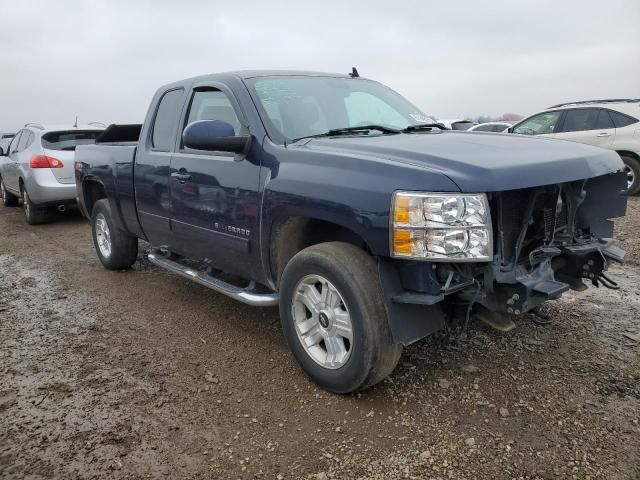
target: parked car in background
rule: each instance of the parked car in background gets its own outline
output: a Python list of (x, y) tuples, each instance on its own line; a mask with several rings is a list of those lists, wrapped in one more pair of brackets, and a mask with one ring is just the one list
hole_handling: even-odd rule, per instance
[(15, 133), (5, 132), (0, 132), (0, 148), (1, 148), (6, 151), (8, 148), (8, 146), (15, 135)]
[(75, 154), (79, 209), (90, 219), (97, 257), (108, 270), (129, 268), (138, 258), (138, 238), (149, 242), (151, 263), (253, 306), (278, 306), (286, 339), (301, 367), (322, 387), (341, 394), (363, 389), (383, 380), (396, 366), (403, 347), (474, 315), (503, 331), (516, 326), (507, 314), (522, 315), (571, 289), (584, 290), (584, 279), (595, 285), (614, 286), (604, 273), (611, 261), (621, 261), (625, 253), (612, 244), (613, 217), (624, 215), (627, 197), (614, 194), (624, 187), (623, 161), (613, 152), (569, 142), (552, 142), (533, 138), (453, 132), (428, 122), (425, 114), (397, 93), (375, 81), (343, 75), (306, 72), (253, 71), (202, 76), (169, 84), (156, 91), (143, 126), (110, 126), (94, 145), (79, 146)]
[(507, 122), (485, 122), (487, 123), (482, 123), (474, 126), (468, 129), (468, 131), (485, 132), (502, 133), (507, 131), (512, 125), (511, 123)]
[(456, 130), (466, 130), (478, 124), (470, 120), (458, 119), (453, 120), (438, 120), (438, 122), (445, 126), (447, 129)]
[(4, 147), (0, 154), (6, 157), (0, 164), (0, 190), (2, 201), (5, 206), (16, 206), (21, 198), (26, 220), (30, 225), (45, 222), (52, 207), (63, 210), (70, 204), (75, 204), (76, 192), (74, 174), (74, 152), (77, 145), (93, 143), (95, 139), (104, 129), (93, 125), (71, 126), (45, 126), (34, 123), (28, 123), (15, 136), (5, 152)]
[(624, 193), (633, 194), (640, 192), (640, 99), (614, 99), (612, 100), (594, 100), (561, 104), (551, 107), (543, 112), (530, 116), (511, 127), (510, 131), (515, 134), (536, 135), (568, 140), (614, 150), (620, 155), (625, 165), (624, 169), (627, 174), (627, 185)]

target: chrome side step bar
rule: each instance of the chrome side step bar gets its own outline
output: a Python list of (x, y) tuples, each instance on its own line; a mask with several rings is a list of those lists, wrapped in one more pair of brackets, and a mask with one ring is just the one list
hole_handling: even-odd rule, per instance
[(278, 295), (276, 292), (270, 293), (257, 293), (248, 288), (243, 288), (235, 286), (203, 272), (197, 271), (167, 258), (161, 254), (153, 251), (147, 255), (150, 262), (171, 272), (179, 275), (232, 298), (239, 301), (252, 306), (274, 306), (278, 305)]

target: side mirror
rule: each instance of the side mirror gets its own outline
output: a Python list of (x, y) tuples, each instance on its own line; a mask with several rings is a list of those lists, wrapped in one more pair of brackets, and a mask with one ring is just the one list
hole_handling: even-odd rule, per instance
[(6, 156), (5, 152), (4, 151), (3, 147), (0, 146), (0, 156)]
[(192, 123), (187, 126), (183, 133), (183, 145), (189, 148), (200, 150), (229, 152), (239, 154), (245, 152), (249, 143), (249, 135), (236, 136), (233, 126), (226, 122), (218, 120), (201, 120)]
[(506, 131), (506, 133), (513, 133), (513, 127), (508, 127)]

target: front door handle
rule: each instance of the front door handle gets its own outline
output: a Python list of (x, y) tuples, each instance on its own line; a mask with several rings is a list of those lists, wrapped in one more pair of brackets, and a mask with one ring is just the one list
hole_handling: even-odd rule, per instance
[(192, 176), (188, 173), (185, 172), (187, 171), (180, 171), (176, 172), (172, 172), (170, 176), (177, 179), (182, 183), (184, 183), (192, 178)]
[(596, 137), (610, 137), (611, 135), (611, 134), (607, 132), (603, 132), (598, 134), (597, 133)]

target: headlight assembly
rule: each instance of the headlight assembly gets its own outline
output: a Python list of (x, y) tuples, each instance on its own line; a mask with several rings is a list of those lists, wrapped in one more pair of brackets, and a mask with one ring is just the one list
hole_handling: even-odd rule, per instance
[(453, 194), (443, 193), (433, 194), (410, 192), (396, 192), (393, 197), (392, 218), (392, 256), (397, 257), (438, 261), (491, 261), (493, 254), (492, 249), (493, 245), (489, 205), (485, 194)]

